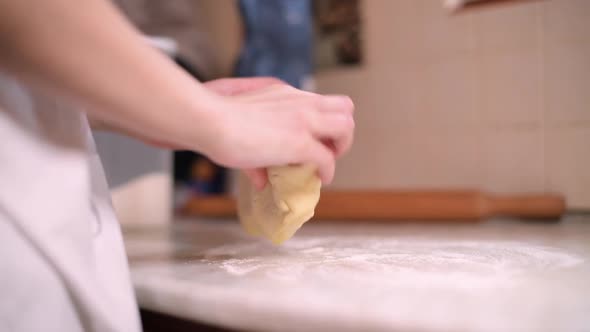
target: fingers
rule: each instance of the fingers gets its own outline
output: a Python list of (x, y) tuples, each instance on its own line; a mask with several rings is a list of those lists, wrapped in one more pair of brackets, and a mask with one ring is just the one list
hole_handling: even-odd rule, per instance
[[(323, 96), (298, 90), (273, 79), (261, 78), (253, 79), (231, 80), (231, 86), (226, 86), (229, 80), (209, 83), (210, 87), (226, 94), (233, 94), (227, 109), (236, 112), (222, 112), (226, 129), (233, 134), (240, 132), (244, 136), (234, 135), (238, 139), (225, 150), (221, 150), (217, 159), (231, 167), (246, 168), (245, 173), (257, 190), (263, 189), (268, 181), (266, 172), (262, 167), (291, 164), (310, 164), (317, 167), (318, 176), (324, 184), (331, 183), (334, 177), (336, 158), (349, 150), (353, 140), (354, 122), (353, 115), (354, 105), (349, 97), (335, 95)], [(245, 129), (236, 131), (236, 127)]]
[(334, 176), (335, 159), (349, 150), (352, 144), (353, 138), (354, 126), (355, 126), (353, 117), (354, 105), (350, 98), (346, 96), (328, 95), (330, 96), (316, 96), (314, 104), (315, 108), (312, 112), (307, 112), (309, 129), (311, 132), (313, 142), (308, 144), (309, 162), (317, 166), (319, 175), (325, 185), (332, 182)]
[[(306, 157), (303, 158), (303, 164), (311, 164), (317, 166), (318, 174), (323, 184), (328, 184), (332, 182), (335, 174), (335, 155), (331, 148), (329, 147), (330, 143), (326, 144), (312, 140), (309, 144), (304, 147)], [(268, 181), (267, 169), (263, 168), (258, 168), (254, 169), (244, 169), (243, 172), (250, 180), (253, 186), (258, 190), (263, 190)]]
[(334, 177), (335, 171), (335, 157), (332, 151), (322, 143), (318, 141), (312, 141), (306, 149), (307, 160), (303, 162), (318, 166), (318, 174), (323, 184), (327, 184), (331, 183)]
[(256, 169), (247, 169), (243, 170), (244, 174), (249, 178), (253, 186), (258, 190), (262, 190), (266, 186), (267, 180), (267, 174), (266, 169), (262, 168), (258, 168)]
[(333, 95), (319, 97), (316, 102), (317, 110), (308, 114), (312, 135), (323, 142), (330, 142), (330, 147), (338, 158), (350, 149), (353, 139), (354, 126), (355, 126), (353, 117), (354, 105), (349, 97)]
[(354, 134), (354, 121), (350, 119), (350, 124), (348, 124), (348, 129), (345, 133), (334, 138), (332, 138), (331, 142), (335, 152), (336, 156), (339, 157), (348, 152), (352, 146)]
[(312, 120), (312, 134), (323, 142), (330, 142), (330, 146), (335, 152), (336, 156), (340, 156), (349, 150), (352, 144), (354, 126), (353, 114), (341, 112), (325, 112), (321, 113), (316, 113), (315, 120)]
[(342, 95), (328, 95), (320, 97), (318, 104), (321, 112), (340, 112), (350, 114), (352, 114), (354, 110), (354, 104), (350, 98), (350, 97)]

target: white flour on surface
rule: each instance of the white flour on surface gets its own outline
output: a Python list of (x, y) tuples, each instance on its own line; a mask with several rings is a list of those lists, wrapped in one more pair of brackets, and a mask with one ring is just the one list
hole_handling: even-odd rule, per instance
[(576, 255), (561, 249), (519, 242), (443, 240), (432, 240), (415, 238), (399, 239), (357, 237), (337, 238), (323, 237), (313, 238), (293, 239), (281, 247), (275, 247), (262, 243), (254, 243), (227, 245), (207, 250), (205, 254), (205, 261), (232, 275), (239, 276), (251, 275), (282, 282), (296, 282), (302, 279), (337, 280), (336, 282), (354, 282), (358, 284), (378, 283), (382, 285), (393, 284), (397, 286), (420, 286), (424, 285), (460, 288), (477, 288), (517, 282), (523, 274), (536, 273), (571, 267), (581, 263), (583, 259)]
[(330, 226), (308, 227), (280, 247), (244, 236), (236, 224), (225, 229), (217, 225), (179, 232), (174, 240), (193, 247), (189, 251), (170, 249), (166, 259), (133, 264), (133, 279), (140, 303), (165, 312), (183, 311), (185, 316), (206, 321), (216, 316), (223, 325), (241, 327), (245, 330), (276, 331), (426, 331), (430, 332), (461, 331), (495, 332), (500, 331), (538, 332), (543, 331), (585, 331), (590, 324), (588, 313), (590, 294), (587, 234), (587, 227), (575, 232), (562, 225), (556, 230), (549, 227), (520, 227), (496, 229), (484, 226), (482, 231), (467, 228), (429, 229), (418, 227), (343, 227), (338, 232)]

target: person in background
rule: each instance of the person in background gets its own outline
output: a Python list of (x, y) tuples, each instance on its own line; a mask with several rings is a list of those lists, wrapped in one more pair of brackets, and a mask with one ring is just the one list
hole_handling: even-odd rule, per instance
[(335, 160), (349, 149), (353, 138), (353, 103), (346, 96), (323, 96), (298, 90), (274, 79), (226, 79), (201, 84), (163, 55), (146, 44), (137, 30), (107, 0), (87, 0), (82, 3), (69, 0), (20, 1), (0, 1), (0, 242), (3, 246), (0, 256), (0, 331), (140, 331), (140, 326), (119, 227), (112, 209), (101, 165), (94, 150), (87, 117), (96, 123), (158, 145), (199, 151), (220, 165), (244, 170), (258, 189), (266, 184), (265, 166), (306, 163), (315, 165), (323, 182), (330, 183), (334, 174)]
[(239, 0), (238, 2), (244, 26), (244, 45), (235, 69), (236, 76), (241, 77), (264, 76), (276, 77), (298, 88), (304, 88), (312, 73), (312, 48), (313, 30), (311, 0), (292, 1), (288, 0)]

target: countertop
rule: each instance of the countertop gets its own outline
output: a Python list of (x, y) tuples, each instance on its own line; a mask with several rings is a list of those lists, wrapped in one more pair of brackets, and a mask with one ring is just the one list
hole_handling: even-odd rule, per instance
[(132, 278), (139, 304), (142, 308), (182, 318), (235, 329), (254, 331), (577, 331), (590, 331), (590, 215), (567, 216), (561, 223), (539, 223), (496, 220), (479, 224), (413, 225), (393, 224), (309, 223), (281, 247), (246, 235), (235, 221), (177, 221), (167, 228), (134, 228), (125, 230), (125, 239), (131, 266)]

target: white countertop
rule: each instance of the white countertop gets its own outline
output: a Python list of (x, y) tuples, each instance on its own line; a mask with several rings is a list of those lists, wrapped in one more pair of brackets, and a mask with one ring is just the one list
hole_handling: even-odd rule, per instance
[(229, 221), (178, 222), (169, 229), (128, 229), (125, 233), (133, 280), (140, 307), (183, 318), (236, 329), (259, 331), (571, 331), (590, 331), (590, 216), (571, 216), (561, 223), (492, 222), (468, 225), (331, 224), (310, 222), (293, 238), (280, 247), (246, 236), (237, 223)]

